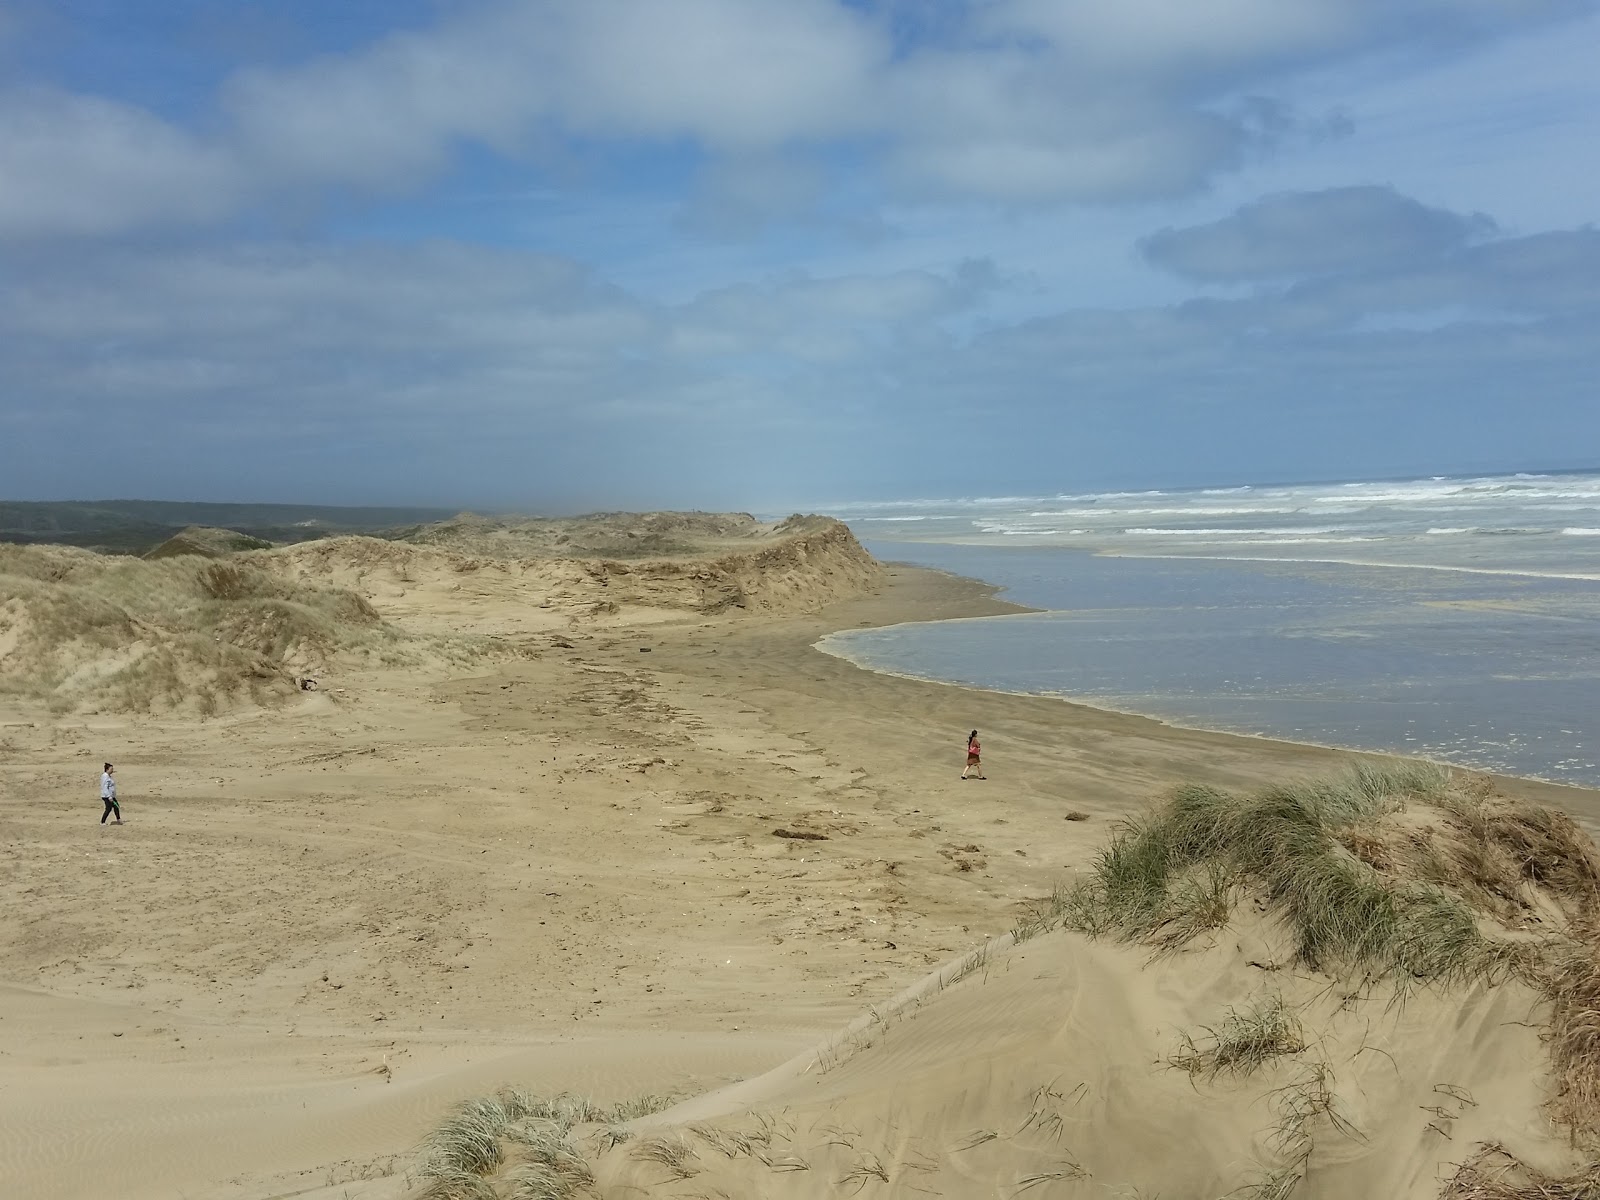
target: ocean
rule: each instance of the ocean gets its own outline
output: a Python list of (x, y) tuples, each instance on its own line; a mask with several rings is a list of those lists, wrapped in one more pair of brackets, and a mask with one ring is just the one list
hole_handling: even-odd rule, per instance
[(823, 640), (821, 648), (873, 669), (1007, 691), (1053, 695), (1191, 726), (1367, 750), (1418, 754), (1461, 766), (1600, 787), (1600, 472), (920, 501), (833, 506), (875, 555), (987, 580), (1040, 613), (843, 632)]

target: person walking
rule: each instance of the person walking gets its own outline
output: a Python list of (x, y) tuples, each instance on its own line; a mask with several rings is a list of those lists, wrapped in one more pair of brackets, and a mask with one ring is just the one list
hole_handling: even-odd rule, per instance
[(969, 735), (967, 746), (967, 752), (966, 765), (960, 777), (964, 780), (970, 777), (968, 773), (976, 769), (977, 773), (976, 778), (985, 780), (981, 765), (981, 746), (978, 739), (978, 732), (975, 728)]
[(101, 796), (104, 806), (101, 823), (105, 824), (108, 817), (116, 816), (113, 823), (120, 825), (123, 823), (117, 798), (116, 783), (113, 764), (108, 762), (104, 764), (101, 782)]

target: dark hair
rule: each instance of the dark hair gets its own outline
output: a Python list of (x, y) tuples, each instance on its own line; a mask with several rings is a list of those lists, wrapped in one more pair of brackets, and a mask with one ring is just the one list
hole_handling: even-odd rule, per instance
[(103, 769), (108, 772), (112, 770), (114, 765), (107, 761), (104, 765)]
[(969, 742), (976, 738), (979, 730), (973, 729), (969, 735)]

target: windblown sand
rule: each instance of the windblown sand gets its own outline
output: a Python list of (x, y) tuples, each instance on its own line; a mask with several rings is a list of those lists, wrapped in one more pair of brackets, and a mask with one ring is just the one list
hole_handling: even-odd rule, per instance
[[(837, 628), (1006, 611), (983, 586), (920, 570), (894, 568), (854, 599), (819, 595), (814, 611), (733, 609), (712, 616), (629, 601), (575, 619), (503, 588), (384, 576), (363, 589), (382, 615), (408, 629), (493, 633), (526, 654), (454, 674), (440, 665), (334, 669), (287, 706), (212, 717), (47, 714), (14, 700), (0, 714), (0, 1193), (9, 1198), (399, 1197), (413, 1189), (410, 1152), (453, 1102), (508, 1084), (619, 1100), (644, 1092), (699, 1095), (766, 1072), (995, 935), (1093, 853), (1116, 820), (1182, 780), (1239, 788), (1334, 769), (1345, 757), (1315, 748), (1193, 732), (1070, 705), (873, 675), (811, 648)], [(1192, 992), (1220, 1005), (1240, 990), (1201, 961), (1143, 975), (1135, 953), (1108, 947), (1086, 957), (1044, 940), (1009, 952), (988, 991), (955, 989), (923, 1046), (839, 1066), (796, 1117), (820, 1144), (828, 1102), (894, 1118), (901, 1138), (916, 1136), (919, 1097), (954, 1046), (973, 1110), (925, 1112), (928, 1135), (980, 1136), (1037, 1101), (1026, 1065), (1042, 1048), (1014, 1037), (1041, 1003), (1071, 1008), (1063, 1034), (1091, 1047), (1091, 1068), (1109, 1080), (1165, 1051)], [(1535, 1116), (1541, 1094), (1539, 1037), (1511, 992), (1488, 1008), (1448, 1017), (1466, 1032), (1438, 1040), (1439, 1076)], [(1214, 1112), (1179, 1074), (1162, 1095), (1172, 1140), (1111, 1146), (1105, 1154), (1156, 1156), (1217, 1143), (1221, 1126), (1264, 1116)], [(1567, 808), (1589, 827), (1600, 813), (1592, 793), (1503, 780), (1506, 790)], [(1004, 1194), (998, 1148), (979, 1138), (963, 1195)], [(847, 1195), (854, 1145), (831, 1174), (789, 1179), (771, 1195)], [(127, 825), (99, 826), (98, 768), (117, 763)], [(982, 729), (987, 781), (960, 781), (964, 735)], [(1474, 1130), (1466, 1116), (1460, 1144), (1440, 1143), (1440, 1160), (1466, 1157)], [(1027, 1195), (1077, 1195), (1047, 1177)], [(1513, 1031), (1476, 1057), (1489, 1028)], [(1035, 1174), (1050, 1175), (1052, 1158), (1041, 1141)], [(1413, 1032), (1440, 1028), (1419, 1006)]]

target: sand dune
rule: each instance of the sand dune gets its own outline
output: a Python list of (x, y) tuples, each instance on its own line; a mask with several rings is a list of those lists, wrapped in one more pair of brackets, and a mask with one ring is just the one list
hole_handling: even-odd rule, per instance
[(295, 674), (324, 668), (337, 657), (384, 652), (407, 640), (355, 593), (309, 581), (290, 583), (275, 572), (238, 558), (174, 557), (156, 561), (109, 557), (63, 547), (0, 547), (0, 675), (4, 691), (59, 713), (76, 710), (143, 711), (186, 706), (205, 716), (236, 705), (278, 703), (295, 691)]
[(575, 556), (629, 542), (621, 517), (509, 523), (469, 518), (416, 530), (411, 541), (342, 537), (238, 554), (227, 531), (189, 530), (140, 561), (59, 547), (0, 547), (0, 675), (7, 690), (58, 710), (110, 711), (186, 707), (206, 716), (241, 706), (280, 703), (296, 691), (298, 679), (377, 657), (396, 667), (467, 663), (518, 652), (493, 638), (589, 623), (629, 625), (724, 610), (794, 612), (859, 593), (877, 582), (880, 569), (837, 521), (798, 517), (771, 527), (747, 518), (653, 514), (630, 560)]
[[(1243, 1078), (1194, 1079), (1170, 1063), (1185, 1036), (1280, 991), (1280, 984), (1247, 967), (1235, 943), (1152, 964), (1146, 953), (1069, 936), (996, 949), (978, 970), (920, 1003), (882, 1009), (882, 1018), (793, 1066), (636, 1127), (634, 1141), (594, 1158), (600, 1194), (807, 1196), (849, 1194), (858, 1179), (883, 1195), (1150, 1195), (1198, 1198), (1250, 1193), (1298, 1154), (1284, 1130), (1300, 1104), (1311, 1110), (1312, 1157), (1297, 1197), (1435, 1197), (1477, 1144), (1508, 1144), (1518, 1156), (1562, 1173), (1574, 1165), (1572, 1153), (1539, 1115), (1544, 1089), (1528, 1065), (1542, 1055), (1535, 996), (1521, 988), (1479, 989), (1455, 997), (1428, 992), (1394, 1008), (1380, 992), (1345, 1010), (1346, 995), (1316, 978), (1291, 979), (1282, 989), (1316, 1035), (1314, 1046)], [(688, 1146), (682, 1180), (659, 1161), (659, 1142)], [(744, 1152), (739, 1137), (760, 1143)]]
[[(541, 1180), (527, 1122), (503, 1121), (503, 1162), (482, 1174), (505, 1182), (504, 1195), (539, 1195), (538, 1183), (600, 1194), (817, 1196), (872, 1188), (880, 1194), (1459, 1197), (1474, 1194), (1463, 1180), (1485, 1159), (1552, 1180), (1586, 1172), (1599, 1115), (1588, 1101), (1599, 1068), (1587, 1019), (1571, 1015), (1592, 1001), (1566, 965), (1580, 959), (1586, 979), (1600, 960), (1591, 932), (1600, 860), (1585, 836), (1543, 810), (1434, 780), (1369, 772), (1350, 788), (1279, 788), (1247, 802), (1204, 791), (1181, 812), (1243, 813), (1230, 832), (1196, 841), (1192, 869), (1157, 822), (1126, 831), (1092, 876), (1019, 927), (869, 1011), (836, 1036), (764, 1075), (607, 1130), (580, 1123), (565, 1135), (571, 1159), (550, 1158)], [(428, 1168), (438, 1197), (473, 1195), (473, 1176), (452, 1173), (466, 1130), (446, 1124)], [(1162, 840), (1162, 894), (1142, 892), (1150, 839)], [(1258, 874), (1249, 841), (1289, 834), (1278, 842)], [(1547, 1038), (1564, 1048), (1554, 1069), (1538, 1070)]]
[[(7, 680), (0, 702), (0, 1052), (10, 1086), (0, 1091), (0, 1190), (12, 1197), (396, 1197), (416, 1189), (414, 1148), (454, 1103), (509, 1084), (543, 1096), (573, 1088), (606, 1105), (647, 1092), (709, 1099), (658, 1119), (654, 1137), (697, 1124), (738, 1133), (760, 1112), (794, 1111), (792, 1150), (809, 1168), (785, 1174), (702, 1145), (681, 1194), (825, 1195), (915, 1188), (914, 1149), (936, 1157), (945, 1195), (987, 1195), (1058, 1170), (1054, 1140), (1021, 1128), (1053, 1063), (1102, 1089), (1089, 1115), (1039, 1092), (1089, 1134), (1059, 1139), (1101, 1189), (1046, 1177), (1023, 1195), (1197, 1194), (1156, 1160), (1163, 1123), (1216, 1179), (1245, 1179), (1273, 1118), (1266, 1085), (1294, 1083), (1298, 1058), (1249, 1083), (1197, 1085), (1160, 1063), (1191, 1030), (1253, 996), (1264, 978), (1224, 936), (1150, 968), (1145, 951), (1060, 930), (996, 952), (988, 966), (892, 1018), (884, 1036), (816, 1065), (816, 1045), (1014, 925), (1103, 847), (1113, 822), (1188, 780), (1239, 790), (1340, 769), (1343, 757), (1316, 748), (1210, 735), (1064, 704), (873, 675), (810, 648), (824, 632), (859, 625), (1004, 611), (981, 586), (927, 572), (874, 566), (827, 524), (699, 558), (537, 560), (470, 555), (439, 545), (338, 540), (237, 556), (284, 588), (340, 589), (401, 639), (492, 638), (502, 652), (470, 661), (338, 651), (321, 661), (320, 691), (218, 709), (58, 707)], [(1420, 996), (1389, 1019), (1381, 1003), (1360, 1010), (1405, 1069), (1404, 1088), (1374, 1075), (1377, 1052), (1348, 1063), (1357, 1030), (1279, 970), (1270, 976), (1328, 1037), (1331, 1061), (1367, 1142), (1320, 1139), (1330, 1157), (1372, 1150), (1359, 1178), (1416, 1188), (1436, 1163), (1462, 1161), (1490, 1130), (1538, 1167), (1564, 1170), (1554, 1126), (1539, 1113), (1551, 1081), (1537, 1032), (1523, 1025), (1533, 994), (1509, 988)], [(1476, 1103), (1434, 1152), (1408, 1104), (1437, 1082), (1469, 1088)], [(101, 828), (95, 781), (103, 758), (118, 762), (128, 825)], [(1502, 791), (1594, 817), (1592, 793), (1503, 780)], [(625, 1145), (597, 1162), (604, 1182), (661, 1186)], [(974, 724), (984, 730), (989, 781), (959, 781), (961, 741)], [(1143, 1173), (1118, 1170), (1114, 1137), (1145, 1107), (1152, 1116), (1125, 1143)], [(745, 608), (708, 604), (696, 574), (740, 590)], [(836, 1115), (854, 1121), (853, 1149), (818, 1142)], [(109, 568), (68, 554), (62, 588)], [(176, 559), (141, 567), (193, 573), (205, 561)], [(873, 1153), (894, 1182), (854, 1172)]]

